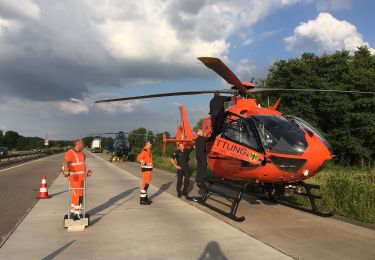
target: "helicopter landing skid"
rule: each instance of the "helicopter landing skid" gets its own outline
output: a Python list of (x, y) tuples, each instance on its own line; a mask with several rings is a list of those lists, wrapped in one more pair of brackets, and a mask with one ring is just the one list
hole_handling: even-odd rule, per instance
[[(219, 180), (207, 180), (207, 188), (203, 189), (205, 190), (203, 197), (199, 201), (200, 204), (210, 209), (231, 219), (237, 222), (241, 222), (245, 220), (245, 217), (243, 216), (240, 217), (236, 216), (237, 210), (243, 194), (245, 185), (243, 186), (234, 185), (234, 184)], [(230, 200), (232, 203), (230, 212), (227, 212), (219, 208), (214, 206), (207, 203), (207, 200), (211, 194), (215, 194)], [(227, 193), (224, 191), (215, 188), (212, 186), (221, 186), (237, 192), (235, 195)]]
[[(304, 192), (297, 190), (296, 195), (304, 196), (308, 198), (311, 206), (311, 209), (305, 209), (305, 211), (309, 212), (316, 215), (324, 217), (329, 217), (334, 215), (334, 211), (329, 212), (325, 212), (319, 211), (319, 210), (315, 202), (317, 199), (321, 199), (323, 198), (319, 195), (314, 195), (310, 190), (315, 189), (319, 190), (320, 189), (320, 185), (306, 183), (302, 181), (301, 181), (294, 184), (298, 187), (303, 187), (305, 191), (306, 192)], [(302, 211), (305, 208), (301, 208)]]
[[(293, 204), (285, 200), (283, 195), (285, 194), (285, 187), (281, 192), (277, 192), (276, 188), (276, 196), (272, 195), (272, 191), (267, 192), (267, 197), (270, 201), (286, 206), (322, 217), (330, 217), (334, 215), (334, 212), (323, 212), (319, 210), (316, 204), (316, 199), (322, 199), (321, 195), (316, 195), (311, 192), (312, 189), (320, 190), (320, 185), (306, 183), (302, 181), (294, 183), (293, 184), (296, 188), (296, 192), (293, 194), (296, 195), (303, 196), (308, 198), (311, 206), (311, 208), (307, 208), (299, 205)], [(301, 187), (306, 191), (304, 192), (300, 189)]]

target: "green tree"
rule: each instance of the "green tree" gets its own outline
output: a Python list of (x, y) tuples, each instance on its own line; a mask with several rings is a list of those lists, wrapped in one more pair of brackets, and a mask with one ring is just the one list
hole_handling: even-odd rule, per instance
[(193, 127), (193, 131), (195, 132), (199, 129), (202, 129), (202, 125), (203, 125), (204, 118), (202, 118), (198, 120), (197, 124)]
[[(291, 114), (305, 119), (321, 130), (331, 143), (337, 157), (336, 161), (345, 164), (370, 165), (375, 159), (375, 95), (340, 94), (334, 93), (316, 93), (294, 92), (282, 94), (282, 101), (279, 109), (285, 114)], [(339, 51), (333, 54), (318, 56), (314, 54), (306, 53), (299, 58), (277, 61), (271, 67), (264, 83), (267, 87), (281, 87), (298, 89), (300, 88), (375, 91), (375, 56), (371, 54), (367, 47), (361, 47), (352, 55), (347, 51)], [(267, 97), (258, 95), (260, 101), (265, 105)], [(270, 95), (272, 101), (276, 100), (275, 95)]]
[(3, 139), (3, 132), (4, 131), (0, 130), (0, 146), (4, 146)]
[(18, 136), (16, 143), (16, 146), (17, 150), (25, 150), (29, 148), (28, 145), (28, 141), (25, 137), (21, 136)]
[(4, 136), (3, 139), (4, 145), (8, 147), (8, 149), (12, 149), (16, 148), (17, 142), (17, 138), (18, 140), (19, 136), (18, 132), (12, 131), (7, 131)]
[(153, 133), (153, 131), (149, 130), (148, 130), (146, 134), (147, 134), (147, 140), (152, 142), (153, 144), (155, 140), (155, 137)]
[(91, 144), (94, 138), (93, 136), (87, 136), (89, 137), (84, 137), (83, 140), (86, 148), (87, 147), (91, 147)]
[(143, 128), (145, 127), (141, 127), (136, 129), (135, 129), (129, 133), (128, 138), (129, 144), (132, 146), (132, 150), (133, 152), (138, 151), (143, 147), (144, 143), (145, 140), (149, 140), (147, 138), (147, 129)]

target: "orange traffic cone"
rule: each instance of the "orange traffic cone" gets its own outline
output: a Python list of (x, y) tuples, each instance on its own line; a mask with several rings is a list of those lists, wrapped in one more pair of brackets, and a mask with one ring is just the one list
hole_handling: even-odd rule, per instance
[(42, 179), (40, 190), (38, 196), (39, 199), (43, 199), (50, 198), (49, 194), (48, 196), (48, 191), (47, 184), (46, 175), (44, 175), (43, 174)]

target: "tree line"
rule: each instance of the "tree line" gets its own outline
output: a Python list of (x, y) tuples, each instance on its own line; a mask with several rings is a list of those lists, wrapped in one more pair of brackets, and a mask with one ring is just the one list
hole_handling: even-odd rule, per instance
[[(162, 154), (162, 147), (163, 133), (155, 133), (151, 130), (149, 130), (143, 127), (141, 127), (131, 131), (128, 135), (128, 139), (129, 143), (132, 148), (131, 152), (136, 154), (137, 153), (142, 149), (146, 140), (152, 142), (153, 146), (152, 148), (153, 154), (161, 156)], [(168, 142), (166, 152), (167, 154), (172, 153), (172, 152), (174, 148), (173, 144), (169, 143)], [(171, 136), (169, 132), (165, 132), (167, 138), (171, 138)]]
[[(371, 94), (364, 95), (352, 94), (297, 92), (265, 94), (257, 96), (258, 102), (261, 101), (262, 105), (267, 106), (269, 101), (275, 102), (278, 97), (282, 97), (279, 109), (283, 113), (297, 116), (309, 122), (320, 130), (332, 145), (336, 162), (345, 165), (357, 165), (371, 167), (375, 159), (375, 95)], [(265, 80), (261, 82), (261, 86), (272, 88), (280, 87), (284, 88), (301, 89), (305, 88), (368, 91), (375, 92), (375, 55), (371, 54), (367, 47), (361, 47), (352, 54), (345, 50), (328, 55), (324, 54), (320, 56), (310, 53), (305, 53), (301, 57), (277, 61), (270, 67), (268, 75)]]
[[(151, 130), (149, 130), (143, 127), (140, 127), (133, 130), (127, 134), (127, 138), (130, 146), (131, 146), (131, 153), (137, 154), (143, 148), (145, 140), (151, 141), (153, 145), (153, 153), (157, 155), (162, 155), (162, 145), (163, 133), (155, 133)], [(114, 144), (114, 137), (92, 136), (82, 138), (84, 139), (85, 146), (90, 147), (92, 142), (94, 138), (101, 138), (101, 142), (102, 148), (106, 149)], [(167, 146), (167, 153), (172, 153), (173, 145), (169, 144)], [(164, 132), (169, 139), (171, 136), (169, 132)]]
[[(0, 147), (6, 146), (9, 150), (14, 150), (25, 151), (35, 149), (41, 149), (45, 148), (44, 143), (45, 139), (38, 137), (26, 137), (22, 135), (15, 131), (7, 131), (4, 133), (1, 129), (0, 132)], [(49, 140), (49, 147), (58, 147), (62, 148), (66, 147), (70, 145), (70, 141), (60, 140)]]

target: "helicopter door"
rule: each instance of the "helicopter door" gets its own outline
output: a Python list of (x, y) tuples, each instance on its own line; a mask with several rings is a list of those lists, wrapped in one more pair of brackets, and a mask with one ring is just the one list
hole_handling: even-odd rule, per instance
[(262, 164), (264, 160), (264, 156), (261, 152), (261, 147), (254, 131), (251, 131), (252, 128), (248, 121), (240, 118), (236, 120), (230, 120), (224, 124), (223, 131), (221, 135), (216, 137), (215, 141), (212, 147), (212, 152), (218, 153), (227, 156), (235, 158), (240, 160), (245, 161), (254, 165), (258, 165)]

